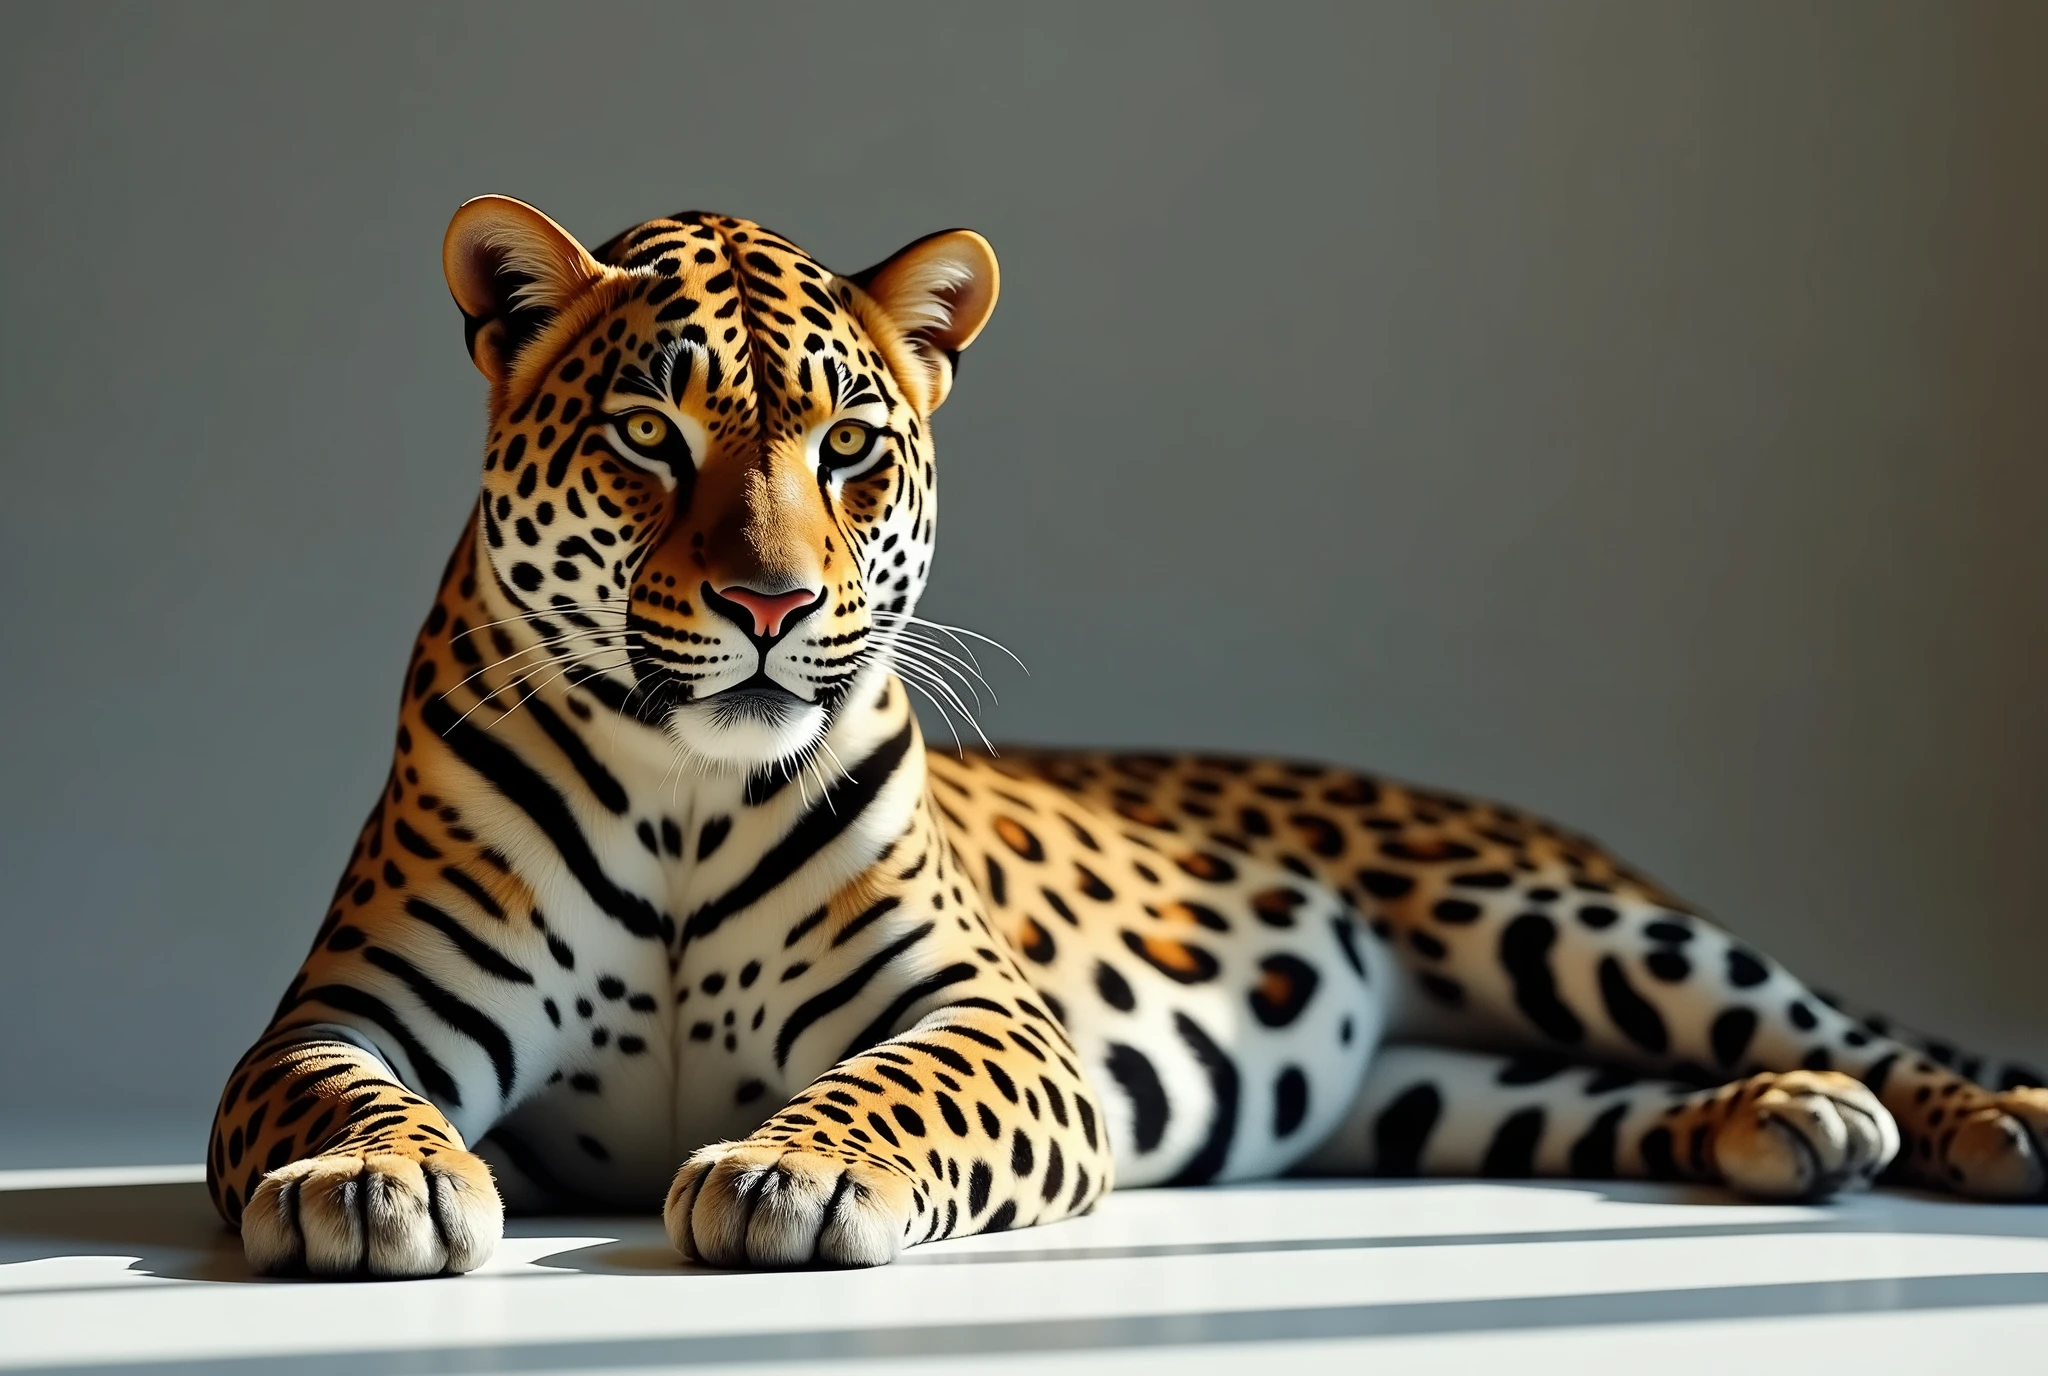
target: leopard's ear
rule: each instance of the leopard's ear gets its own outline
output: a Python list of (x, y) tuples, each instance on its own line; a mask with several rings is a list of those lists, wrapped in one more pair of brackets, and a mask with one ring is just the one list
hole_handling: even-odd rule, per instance
[(992, 314), (999, 294), (999, 269), (992, 247), (980, 234), (956, 228), (919, 239), (876, 266), (851, 276), (896, 327), (913, 358), (914, 377), (903, 379), (905, 386), (919, 390), (918, 409), (926, 414), (936, 410), (950, 392), (960, 353), (978, 336)]
[(558, 311), (604, 275), (604, 269), (573, 236), (536, 208), (509, 197), (489, 195), (469, 200), (457, 210), (444, 237), (443, 262), (448, 285), (466, 321), (466, 336), (473, 362), (494, 384), (502, 380), (517, 354)]

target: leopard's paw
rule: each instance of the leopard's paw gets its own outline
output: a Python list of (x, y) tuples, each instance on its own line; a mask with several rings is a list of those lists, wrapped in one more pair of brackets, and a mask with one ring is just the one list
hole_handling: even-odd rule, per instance
[(1960, 1193), (1984, 1199), (2005, 1200), (2039, 1199), (2048, 1194), (2048, 1088), (2030, 1087), (2007, 1090), (1991, 1096), (1990, 1102), (1961, 1113), (1947, 1129), (1936, 1129), (1941, 1147), (1943, 1183)]
[(1809, 1200), (1867, 1186), (1898, 1152), (1900, 1137), (1895, 1120), (1867, 1088), (1849, 1075), (1823, 1070), (1760, 1074), (1746, 1081), (1712, 1139), (1714, 1159), (1727, 1185), (1741, 1192), (1767, 1198)]
[(687, 1261), (727, 1267), (869, 1266), (890, 1263), (901, 1250), (913, 1210), (913, 1185), (901, 1175), (869, 1162), (848, 1163), (839, 1158), (780, 1145), (738, 1142), (709, 1145), (695, 1153), (678, 1171), (664, 1207), (664, 1223), (672, 1243)]
[(445, 1151), (423, 1159), (382, 1151), (320, 1155), (293, 1162), (267, 1175), (254, 1192), (240, 1220), (245, 1252), (252, 1269), (266, 1275), (417, 1277), (469, 1271), (488, 1258), (502, 1234), (503, 1209), (486, 1164), (470, 1153)]

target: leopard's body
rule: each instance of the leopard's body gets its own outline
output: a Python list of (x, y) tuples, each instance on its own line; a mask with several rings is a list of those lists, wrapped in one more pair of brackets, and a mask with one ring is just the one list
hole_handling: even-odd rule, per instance
[(1593, 844), (1518, 811), (1312, 764), (1149, 755), (927, 752), (898, 669), (945, 652), (912, 629), (936, 534), (931, 417), (997, 296), (993, 256), (965, 231), (923, 239), (868, 273), (842, 278), (756, 224), (700, 214), (647, 222), (591, 254), (533, 209), (490, 197), (457, 213), (445, 261), (492, 399), (482, 489), (408, 664), (393, 766), (302, 971), (224, 1092), (207, 1159), (214, 1197), (262, 1270), (405, 1275), (469, 1269), (496, 1241), (503, 1208), (661, 1207), (684, 1257), (717, 1264), (877, 1263), (915, 1242), (1068, 1217), (1116, 1187), (1320, 1172), (1642, 1175), (1722, 1182), (1769, 1196), (1816, 1197), (1878, 1174), (2004, 1199), (2048, 1191), (2048, 1093), (1961, 1069), (1844, 1013)]

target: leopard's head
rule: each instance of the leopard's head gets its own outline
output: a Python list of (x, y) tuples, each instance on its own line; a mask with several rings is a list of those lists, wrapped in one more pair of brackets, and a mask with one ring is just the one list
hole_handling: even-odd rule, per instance
[(779, 236), (745, 220), (694, 212), (648, 221), (590, 251), (540, 211), (510, 198), (482, 197), (459, 208), (444, 242), (444, 268), (490, 397), (477, 536), (488, 576), (564, 676), (616, 711), (659, 727), (697, 759), (753, 769), (809, 751), (859, 684), (879, 672), (924, 586), (935, 543), (935, 470), (930, 418), (949, 394), (957, 357), (986, 324), (998, 297), (998, 264), (981, 236), (958, 229), (920, 239), (872, 269), (843, 277)]

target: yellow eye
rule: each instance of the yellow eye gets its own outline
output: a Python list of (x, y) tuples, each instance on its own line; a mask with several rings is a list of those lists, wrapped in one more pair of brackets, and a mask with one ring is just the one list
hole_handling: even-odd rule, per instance
[(640, 449), (651, 449), (660, 446), (670, 433), (670, 424), (655, 412), (642, 410), (631, 413), (621, 422), (621, 431), (629, 443)]
[(827, 443), (834, 456), (843, 459), (858, 458), (871, 443), (871, 432), (868, 427), (854, 422), (841, 422), (830, 429), (827, 438)]

